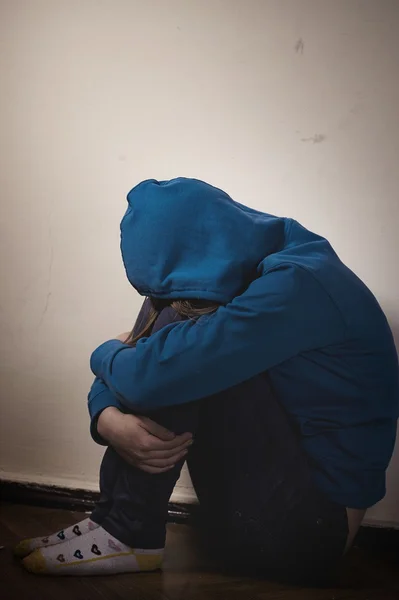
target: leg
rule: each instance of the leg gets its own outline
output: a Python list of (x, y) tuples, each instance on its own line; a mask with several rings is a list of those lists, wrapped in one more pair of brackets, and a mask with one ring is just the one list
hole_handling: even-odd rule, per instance
[(92, 521), (101, 525), (103, 521), (110, 511), (113, 503), (113, 491), (119, 476), (120, 470), (124, 464), (123, 460), (112, 447), (108, 446), (103, 457), (100, 469), (100, 497), (91, 515)]
[(36, 538), (23, 540), (18, 544), (14, 550), (16, 556), (23, 558), (27, 556), (36, 549), (57, 545), (73, 539), (94, 530), (99, 526), (111, 509), (112, 503), (112, 491), (118, 476), (119, 469), (123, 461), (115, 451), (109, 446), (105, 452), (102, 462), (100, 472), (100, 498), (91, 516), (76, 524), (53, 534)]
[[(24, 567), (34, 573), (57, 575), (76, 575), (113, 574), (124, 572), (149, 571), (161, 567), (163, 548), (165, 543), (168, 502), (185, 460), (183, 460), (170, 471), (156, 475), (149, 474), (128, 464), (112, 449), (107, 449), (101, 468), (101, 498), (92, 516), (96, 523), (101, 523), (96, 530), (88, 533), (78, 540), (71, 540), (65, 543), (59, 548), (47, 548), (34, 552), (24, 560)], [(153, 420), (177, 433), (195, 430), (199, 406), (196, 402), (187, 405), (168, 408), (149, 415)]]
[(202, 401), (199, 423), (194, 444), (187, 459), (193, 483), (200, 501), (203, 527), (207, 529), (207, 547), (214, 547), (218, 556), (223, 556), (232, 568), (249, 569), (285, 580), (315, 582), (325, 581), (337, 565), (343, 552), (348, 532), (345, 508), (333, 504), (313, 487), (311, 469), (301, 449), (300, 441), (290, 420), (273, 394), (266, 376), (263, 375), (223, 393)]
[[(133, 467), (126, 462), (110, 447), (105, 454), (101, 468), (100, 477), (101, 498), (91, 518), (98, 523), (101, 523), (105, 530), (127, 545), (139, 544), (143, 548), (163, 547), (165, 539), (165, 526), (167, 515), (167, 504), (181, 470), (184, 460), (169, 472), (154, 476)], [(198, 407), (197, 402), (182, 406), (174, 406), (156, 411), (148, 416), (168, 429), (178, 434), (189, 431), (194, 432), (198, 422)], [(162, 311), (153, 327), (154, 333), (170, 323), (183, 319), (172, 308), (168, 307)], [(144, 303), (134, 328), (135, 334), (144, 326), (152, 303), (147, 299)]]
[[(172, 470), (156, 475), (147, 473), (128, 464), (119, 457), (118, 477), (112, 492), (112, 508), (102, 522), (103, 528), (124, 543), (130, 546), (134, 545), (143, 548), (158, 548), (163, 547), (165, 542), (168, 502), (185, 461), (181, 461)], [(177, 434), (183, 433), (188, 431), (195, 432), (197, 426), (199, 403), (190, 403), (185, 405), (170, 407), (160, 410), (148, 415), (153, 420)]]

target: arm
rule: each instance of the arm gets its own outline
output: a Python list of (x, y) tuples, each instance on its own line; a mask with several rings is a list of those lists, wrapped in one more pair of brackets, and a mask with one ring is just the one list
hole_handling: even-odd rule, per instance
[(145, 417), (139, 417), (121, 412), (122, 407), (100, 379), (96, 379), (89, 394), (89, 410), (91, 418), (91, 435), (96, 442), (102, 445), (111, 445), (122, 457), (126, 462), (148, 473), (157, 474), (170, 470), (181, 460), (185, 457), (192, 442), (192, 434), (188, 432), (180, 435), (176, 435), (157, 423)]
[[(96, 377), (88, 395), (88, 408), (91, 420), (90, 431), (92, 437), (94, 441), (102, 445), (108, 445), (103, 436), (98, 433), (98, 421), (101, 414), (105, 408), (113, 407), (123, 412), (124, 408), (116, 396), (112, 393), (104, 382), (98, 377)], [(151, 306), (150, 302), (147, 298), (143, 303), (136, 321), (134, 329), (135, 332), (139, 331), (143, 326), (147, 318)]]
[(120, 401), (112, 393), (101, 379), (96, 378), (90, 390), (88, 397), (88, 408), (91, 420), (90, 427), (90, 432), (94, 441), (102, 445), (107, 445), (107, 443), (99, 433), (97, 427), (99, 417), (104, 409), (111, 407), (123, 412), (124, 408)]
[(208, 396), (242, 382), (303, 352), (342, 340), (344, 324), (340, 314), (330, 298), (311, 273), (304, 269), (291, 264), (284, 264), (265, 274), (251, 283), (245, 292), (211, 316), (166, 327), (149, 338), (139, 341), (135, 349), (113, 339), (99, 347), (91, 356), (91, 367), (94, 373), (101, 378), (126, 407), (145, 410), (191, 401)]

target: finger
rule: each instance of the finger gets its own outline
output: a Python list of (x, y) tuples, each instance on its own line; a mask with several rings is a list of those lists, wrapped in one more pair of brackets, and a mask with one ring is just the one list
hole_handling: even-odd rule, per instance
[(147, 417), (140, 417), (140, 424), (147, 432), (156, 437), (164, 441), (171, 441), (176, 437), (175, 434)]
[(158, 474), (163, 473), (169, 471), (174, 468), (172, 467), (174, 466), (164, 467), (166, 468), (153, 467), (144, 465), (140, 465), (138, 468), (141, 470), (151, 474)]
[(192, 433), (184, 433), (184, 434), (176, 436), (173, 440), (169, 441), (163, 441), (154, 436), (148, 436), (145, 442), (145, 451), (154, 451), (158, 450), (163, 451), (175, 450), (178, 449), (186, 443), (192, 441)]
[(156, 452), (151, 454), (147, 453), (142, 453), (140, 457), (136, 453), (132, 454), (122, 449), (117, 450), (120, 456), (129, 464), (138, 468), (142, 468), (142, 465), (160, 468), (172, 468), (176, 464), (184, 457), (188, 454), (188, 447), (178, 449), (180, 450), (169, 451), (168, 457), (162, 456), (162, 453)]
[(181, 446), (168, 450), (152, 450), (143, 452), (143, 456), (145, 460), (160, 459), (164, 459), (168, 458), (175, 457), (185, 450), (188, 450), (191, 446), (193, 442), (192, 440), (185, 441)]
[(146, 466), (163, 468), (171, 466), (174, 466), (182, 459), (188, 454), (186, 450), (177, 455), (167, 458), (161, 458), (149, 459), (143, 460), (142, 464)]

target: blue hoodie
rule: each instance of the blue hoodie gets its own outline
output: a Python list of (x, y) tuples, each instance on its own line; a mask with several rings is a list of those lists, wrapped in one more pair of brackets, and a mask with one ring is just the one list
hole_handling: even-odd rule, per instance
[(121, 224), (121, 248), (128, 279), (140, 294), (161, 298), (208, 299), (222, 304), (215, 314), (168, 326), (132, 348), (116, 340), (109, 341), (99, 347), (91, 356), (91, 368), (97, 378), (89, 395), (89, 408), (93, 421), (106, 406), (116, 406), (124, 410), (146, 412), (161, 407), (193, 401), (219, 392), (267, 371), (275, 391), (298, 431), (314, 471), (316, 482), (333, 501), (354, 508), (366, 508), (379, 500), (385, 495), (385, 472), (393, 451), (399, 402), (398, 361), (392, 335), (385, 316), (371, 292), (341, 261), (325, 239), (307, 230), (294, 220), (264, 214), (234, 202), (227, 194), (201, 181), (181, 178), (164, 182), (149, 180), (138, 185), (128, 195), (128, 208)]

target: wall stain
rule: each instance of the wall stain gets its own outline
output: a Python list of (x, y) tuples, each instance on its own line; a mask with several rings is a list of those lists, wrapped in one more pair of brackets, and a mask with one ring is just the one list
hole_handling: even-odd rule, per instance
[(360, 117), (365, 108), (364, 103), (360, 100), (354, 103), (349, 110), (347, 114), (340, 119), (337, 124), (338, 129), (343, 130), (349, 128), (352, 123), (355, 119)]
[(299, 38), (295, 45), (295, 50), (297, 54), (301, 54), (301, 56), (304, 52), (305, 45), (303, 39), (301, 38)]
[(52, 293), (50, 290), (47, 294), (44, 308), (42, 312), (41, 317), (39, 323), (39, 327), (41, 326), (47, 313), (49, 306)]
[[(49, 307), (50, 301), (52, 294), (51, 288), (52, 284), (52, 276), (54, 257), (54, 250), (52, 229), (50, 224), (49, 229), (49, 242), (50, 246), (49, 259), (47, 281), (47, 289), (46, 298), (42, 313), (39, 322), (38, 327), (40, 328), (43, 323)], [(52, 208), (50, 214), (50, 220), (52, 215)]]
[(304, 142), (310, 142), (314, 144), (316, 144), (323, 143), (326, 139), (326, 135), (324, 134), (316, 134), (308, 138), (302, 138), (301, 141)]

